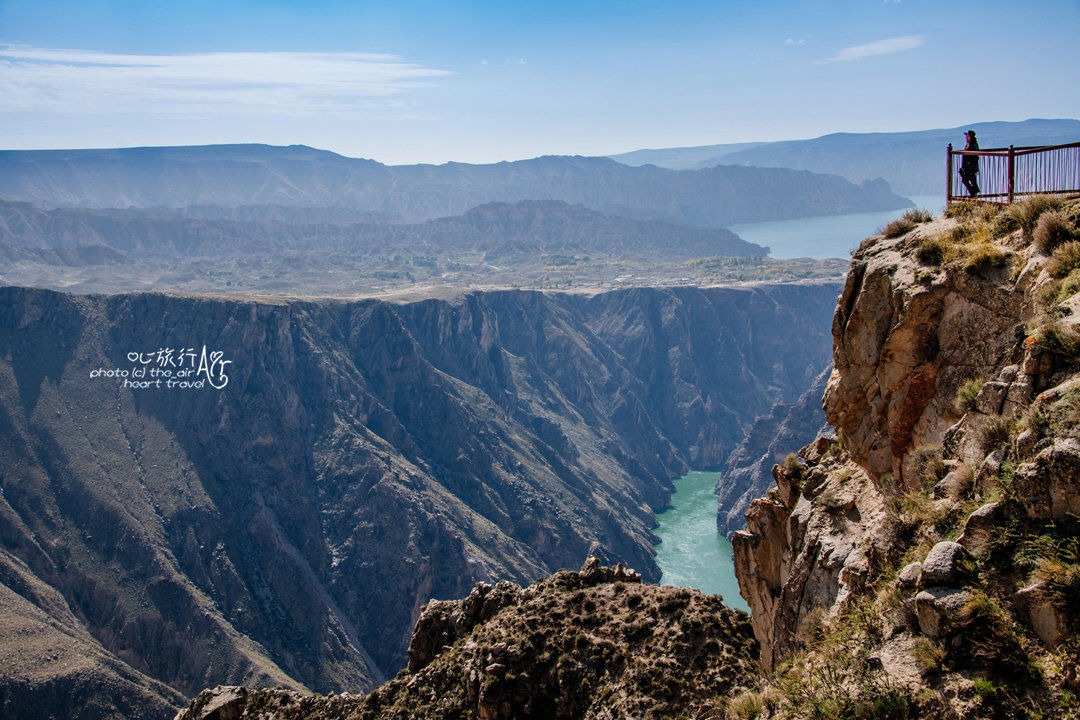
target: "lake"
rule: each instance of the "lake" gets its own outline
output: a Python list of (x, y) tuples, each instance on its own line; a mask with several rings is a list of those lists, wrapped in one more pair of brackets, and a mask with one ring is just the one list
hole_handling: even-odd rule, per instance
[(750, 611), (739, 592), (734, 572), (732, 547), (727, 538), (716, 530), (717, 498), (713, 491), (720, 472), (693, 471), (674, 481), (676, 491), (672, 496), (672, 506), (656, 514), (659, 526), (655, 531), (662, 541), (656, 547), (658, 564), (662, 571), (660, 584), (694, 588), (709, 594), (720, 594), (730, 607)]
[[(900, 210), (801, 218), (789, 220), (737, 224), (728, 228), (747, 241), (772, 248), (770, 256), (779, 259), (787, 259), (807, 257), (816, 259), (833, 258), (847, 259), (863, 239), (876, 234), (886, 224), (904, 214), (905, 210)], [(909, 196), (917, 207), (926, 209), (937, 215), (944, 210), (944, 196)]]

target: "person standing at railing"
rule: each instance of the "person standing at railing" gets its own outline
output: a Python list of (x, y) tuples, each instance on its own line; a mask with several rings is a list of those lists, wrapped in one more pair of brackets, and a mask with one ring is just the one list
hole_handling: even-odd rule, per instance
[[(979, 159), (977, 155), (963, 155), (959, 172), (961, 180), (967, 189), (971, 198), (979, 194), (978, 176), (979, 172)], [(965, 133), (966, 143), (964, 149), (966, 151), (977, 151), (979, 148), (975, 133), (972, 129)]]

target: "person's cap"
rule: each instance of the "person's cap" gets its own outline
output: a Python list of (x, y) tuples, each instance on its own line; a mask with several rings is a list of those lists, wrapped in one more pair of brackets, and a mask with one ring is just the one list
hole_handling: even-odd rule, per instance
[(976, 134), (974, 130), (969, 130), (965, 132), (965, 135), (975, 136)]

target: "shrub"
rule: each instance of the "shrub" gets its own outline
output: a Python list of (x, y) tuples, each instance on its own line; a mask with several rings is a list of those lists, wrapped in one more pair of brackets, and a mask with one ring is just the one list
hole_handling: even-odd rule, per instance
[(959, 411), (964, 412), (974, 410), (977, 397), (986, 381), (980, 378), (971, 380), (962, 384), (958, 390), (955, 402), (955, 406)]
[(1041, 558), (1037, 561), (1037, 569), (1033, 574), (1036, 579), (1042, 582), (1051, 601), (1074, 616), (1080, 613), (1080, 566), (1074, 563), (1068, 563), (1057, 559)]
[(1063, 200), (1055, 196), (1047, 195), (1035, 195), (1023, 198), (1013, 203), (1006, 208), (1005, 212), (1023, 231), (1026, 238), (1030, 239), (1037, 223), (1043, 213), (1060, 208)]
[(919, 637), (915, 642), (912, 648), (912, 654), (919, 666), (924, 672), (933, 672), (940, 669), (945, 659), (945, 653), (942, 648), (932, 641), (925, 637)]
[(885, 225), (881, 232), (886, 238), (894, 238), (906, 234), (915, 228), (916, 224), (905, 217), (901, 217), (890, 222)]
[(932, 445), (924, 445), (916, 448), (907, 454), (905, 461), (904, 476), (910, 486), (924, 488), (937, 483), (947, 472), (940, 446)]
[(764, 701), (761, 693), (751, 691), (747, 691), (733, 699), (727, 704), (727, 717), (737, 720), (753, 720), (759, 717), (764, 709)]
[(1050, 254), (1059, 246), (1076, 238), (1075, 230), (1066, 214), (1060, 210), (1049, 210), (1040, 215), (1032, 233), (1034, 243), (1038, 250), (1044, 254)]
[(916, 258), (922, 264), (938, 266), (956, 262), (965, 270), (973, 271), (993, 267), (1005, 267), (1013, 256), (1011, 252), (998, 248), (993, 242), (994, 235), (990, 224), (984, 220), (978, 219), (973, 221), (965, 221), (933, 237), (919, 239), (915, 249)]
[(987, 454), (1003, 446), (1007, 445), (1010, 441), (1010, 425), (1009, 421), (1001, 417), (991, 417), (979, 427), (979, 443), (983, 452)]
[(1050, 413), (1042, 404), (1033, 404), (1027, 410), (1022, 419), (1022, 425), (1025, 430), (1030, 430), (1033, 434), (1036, 440), (1044, 438), (1051, 427), (1051, 418)]
[(1070, 363), (1080, 359), (1080, 336), (1075, 332), (1064, 327), (1060, 322), (1056, 320), (1038, 330), (1035, 336), (1035, 347), (1040, 352)]
[(1000, 206), (990, 203), (968, 200), (964, 200), (952, 204), (948, 206), (945, 212), (946, 217), (961, 219), (974, 219), (978, 220), (991, 221), (997, 218), (1001, 212)]
[(930, 238), (921, 238), (916, 248), (915, 254), (918, 261), (925, 265), (939, 266), (943, 264), (948, 250), (948, 246), (941, 237), (932, 237)]
[(1071, 240), (1060, 245), (1053, 250), (1052, 256), (1046, 265), (1047, 272), (1053, 277), (1059, 278), (1067, 277), (1073, 270), (1080, 268), (1080, 241)]
[(1062, 281), (1056, 292), (1055, 301), (1059, 303), (1063, 302), (1073, 295), (1080, 291), (1080, 267), (1070, 272), (1068, 276)]
[(800, 461), (795, 453), (789, 453), (780, 465), (781, 470), (785, 476), (793, 478), (801, 478), (806, 467)]
[(1013, 254), (999, 248), (990, 242), (980, 242), (968, 246), (962, 256), (961, 266), (966, 270), (979, 270), (1007, 266)]
[(902, 217), (918, 224), (929, 222), (933, 220), (933, 216), (931, 212), (927, 210), (919, 208), (912, 208), (907, 210)]
[(955, 660), (962, 665), (970, 663), (987, 668), (993, 673), (1018, 682), (1034, 680), (1040, 676), (1038, 667), (1032, 662), (1016, 629), (1016, 624), (996, 599), (979, 590), (973, 590), (970, 598), (956, 616), (956, 629), (966, 640), (962, 651), (956, 654)]
[(1005, 212), (1001, 212), (994, 217), (991, 222), (993, 238), (1001, 238), (1021, 228), (1020, 225), (1014, 217)]
[(906, 234), (912, 230), (919, 224), (931, 221), (933, 217), (928, 211), (916, 208), (912, 208), (905, 212), (901, 217), (894, 220), (885, 225), (881, 232), (886, 238), (894, 238)]
[(932, 497), (928, 489), (917, 489), (894, 497), (892, 501), (894, 511), (902, 522), (921, 533), (928, 534), (935, 539), (939, 539), (949, 530), (951, 509), (946, 501), (939, 502)]

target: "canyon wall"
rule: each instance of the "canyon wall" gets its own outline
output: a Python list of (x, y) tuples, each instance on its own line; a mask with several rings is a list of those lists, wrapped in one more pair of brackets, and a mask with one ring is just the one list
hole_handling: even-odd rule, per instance
[[(6, 712), (22, 714), (42, 697), (74, 697), (96, 682), (89, 718), (122, 715), (136, 693), (144, 717), (165, 717), (184, 695), (223, 682), (322, 691), (369, 690), (401, 668), (413, 624), (428, 598), (462, 598), (477, 581), (529, 582), (561, 567), (576, 567), (589, 553), (631, 565), (655, 581), (653, 511), (667, 503), (673, 476), (722, 462), (755, 418), (797, 398), (828, 359), (828, 322), (838, 287), (823, 284), (731, 289), (632, 289), (592, 296), (506, 291), (400, 304), (377, 301), (312, 301), (147, 294), (83, 296), (11, 287), (0, 289), (0, 511), (6, 627), (26, 628), (5, 638), (1, 689)], [(138, 353), (201, 348), (223, 352), (225, 387), (130, 389), (93, 371), (144, 366)], [(48, 651), (66, 636), (85, 649), (75, 654)]]
[(824, 396), (825, 413), (839, 438), (817, 440), (774, 469), (775, 487), (750, 505), (746, 530), (734, 533), (736, 573), (748, 604), (763, 666), (778, 673), (763, 685), (765, 694), (835, 673), (843, 698), (819, 684), (810, 694), (845, 707), (892, 707), (899, 717), (1073, 717), (1077, 709), (1076, 600), (1080, 579), (1076, 551), (1076, 514), (1080, 506), (1080, 308), (1077, 229), (1080, 203), (1035, 198), (1003, 210), (992, 206), (958, 207), (950, 218), (912, 224), (908, 231), (866, 240), (855, 256), (833, 320), (834, 368)]

